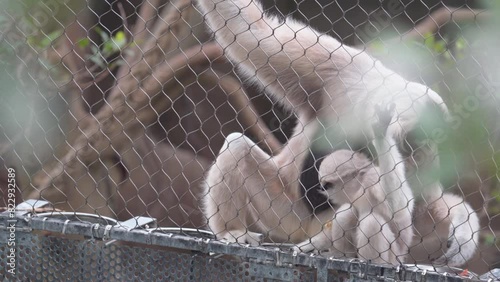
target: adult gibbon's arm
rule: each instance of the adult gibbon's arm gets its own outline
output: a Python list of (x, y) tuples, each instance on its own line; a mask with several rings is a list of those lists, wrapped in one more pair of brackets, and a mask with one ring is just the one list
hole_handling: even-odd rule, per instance
[[(378, 166), (365, 172), (361, 185), (363, 194), (353, 204), (359, 214), (359, 226), (355, 235), (356, 246), (360, 257), (372, 260), (377, 263), (390, 263), (395, 265), (404, 260), (408, 254), (408, 249), (413, 239), (412, 213), (413, 209), (413, 195), (405, 177), (404, 160), (397, 146), (397, 142), (392, 135), (388, 134), (388, 128), (393, 120), (395, 104), (386, 105), (375, 105), (375, 112), (378, 120), (372, 124), (375, 137), (373, 143), (378, 153)], [(379, 182), (374, 185), (370, 183)]]
[[(244, 71), (247, 76), (255, 79), (265, 88), (271, 87), (269, 92), (276, 96), (291, 109), (303, 108), (306, 112), (311, 110), (315, 112), (320, 105), (324, 86), (330, 80), (337, 78), (336, 74), (338, 69), (347, 68), (353, 72), (361, 67), (353, 63), (361, 57), (370, 58), (367, 54), (343, 45), (332, 37), (325, 35), (320, 35), (311, 27), (288, 18), (283, 22), (274, 17), (265, 15), (261, 4), (254, 0), (199, 0), (198, 5), (205, 16), (206, 22), (214, 33), (217, 41), (224, 49), (231, 60)], [(372, 68), (373, 60), (364, 67)], [(342, 89), (340, 82), (336, 89)], [(286, 89), (286, 99), (282, 99), (285, 95)]]
[(392, 104), (386, 109), (382, 109), (377, 105), (375, 111), (379, 120), (372, 125), (375, 137), (373, 141), (374, 146), (378, 154), (378, 172), (380, 176), (379, 180), (384, 199), (383, 205), (387, 207), (385, 215), (395, 224), (399, 234), (397, 234), (403, 241), (403, 248), (407, 250), (413, 239), (412, 217), (414, 206), (414, 197), (411, 189), (406, 179), (404, 164), (404, 159), (398, 148), (397, 143), (393, 136), (387, 134), (387, 129), (393, 119), (393, 112), (396, 105)]

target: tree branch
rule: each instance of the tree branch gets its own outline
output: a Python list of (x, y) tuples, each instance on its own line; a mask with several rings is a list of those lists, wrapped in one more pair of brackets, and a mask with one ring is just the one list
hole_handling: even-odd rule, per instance
[(243, 128), (253, 135), (258, 141), (262, 141), (262, 144), (269, 152), (274, 154), (279, 152), (282, 145), (259, 116), (257, 111), (249, 99), (242, 87), (240, 82), (231, 76), (226, 76), (220, 77), (208, 72), (199, 76), (198, 81), (201, 83), (213, 82), (218, 83), (219, 87), (226, 93), (229, 102), (236, 112), (240, 117), (238, 120)]
[[(176, 38), (183, 38), (191, 32), (190, 27), (186, 22), (186, 18), (190, 13), (185, 10), (181, 15), (182, 8), (191, 5), (189, 0), (179, 0), (164, 9), (152, 32), (162, 38), (146, 43), (131, 46), (135, 51), (150, 50), (134, 64), (128, 64), (136, 59), (135, 54), (127, 56), (126, 63), (118, 69), (117, 81), (105, 103), (95, 115), (86, 114), (79, 122), (73, 138), (67, 141), (66, 151), (60, 151), (60, 157), (47, 165), (33, 178), (34, 191), (30, 196), (38, 199), (45, 189), (62, 181), (64, 175), (73, 175), (82, 164), (92, 163), (96, 160), (110, 158), (125, 152), (134, 146), (134, 141), (146, 134), (145, 129), (158, 120), (158, 114), (171, 108), (173, 101), (184, 93), (184, 86), (195, 81), (211, 62), (221, 58), (223, 54), (222, 48), (217, 43), (210, 43), (189, 48), (166, 60), (165, 54), (176, 49), (179, 42)], [(260, 140), (266, 140), (265, 144), (271, 152), (277, 151), (281, 145), (267, 127), (258, 117), (246, 95), (241, 89), (241, 85), (233, 79), (226, 78), (221, 80), (221, 86), (229, 95), (230, 102), (242, 118), (242, 124)]]
[(142, 4), (135, 24), (132, 30), (132, 35), (135, 41), (140, 41), (150, 34), (147, 32), (152, 24), (154, 24), (155, 20), (158, 16), (159, 12), (159, 9), (161, 2), (160, 0), (144, 0), (143, 4)]
[(458, 23), (469, 21), (476, 21), (491, 18), (492, 14), (486, 11), (473, 10), (466, 8), (455, 9), (445, 6), (444, 6), (434, 11), (427, 17), (415, 26), (412, 30), (401, 36), (401, 40), (419, 39), (423, 38), (427, 33), (434, 33), (440, 28), (451, 22)]

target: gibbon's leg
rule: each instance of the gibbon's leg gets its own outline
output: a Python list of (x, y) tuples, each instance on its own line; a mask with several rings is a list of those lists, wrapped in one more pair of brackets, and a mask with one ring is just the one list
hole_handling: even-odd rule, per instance
[(263, 241), (264, 237), (264, 235), (260, 233), (253, 232), (246, 230), (237, 229), (235, 230), (229, 230), (226, 232), (222, 233), (222, 236), (218, 237), (217, 238), (217, 239), (232, 243), (247, 244), (251, 245), (252, 246), (258, 246)]
[[(407, 244), (410, 244), (413, 237), (412, 228), (412, 221), (413, 197), (410, 190), (405, 181), (402, 165), (403, 159), (397, 148), (393, 136), (387, 136), (387, 131), (393, 117), (394, 104), (390, 104), (386, 109), (379, 105), (375, 105), (375, 113), (378, 120), (372, 124), (375, 138), (373, 143), (378, 154), (379, 168), (366, 172), (361, 185), (365, 189), (357, 202), (353, 203), (359, 214), (359, 226), (356, 232), (355, 243), (359, 257), (378, 263), (398, 264), (399, 257), (407, 254)], [(370, 185), (374, 180), (379, 176), (378, 183), (374, 186)], [(400, 233), (395, 236), (394, 231)], [(403, 238), (395, 238), (399, 235)]]
[(479, 219), (469, 204), (467, 204), (463, 198), (450, 194), (444, 194), (443, 198), (449, 211), (450, 224), (449, 229), (449, 238), (447, 243), (448, 249), (445, 254), (434, 262), (437, 264), (445, 264), (451, 266), (457, 266), (465, 264), (474, 254), (479, 243), (478, 238), (480, 226), (479, 223)]
[(376, 208), (379, 209), (384, 208), (385, 212), (383, 213), (395, 228), (396, 235), (398, 240), (394, 242), (392, 249), (396, 257), (403, 257), (408, 255), (408, 249), (412, 242), (413, 238), (413, 233), (412, 218), (414, 207), (414, 197), (411, 189), (406, 179), (405, 166), (403, 157), (398, 148), (397, 143), (393, 136), (387, 134), (388, 127), (393, 119), (394, 104), (390, 104), (386, 109), (382, 109), (382, 106), (375, 106), (375, 112), (379, 120), (372, 125), (375, 137), (373, 144), (377, 151), (379, 164), (378, 167), (378, 172), (380, 176), (380, 186), (383, 191), (384, 202)]
[[(415, 221), (414, 225), (420, 236), (415, 236), (410, 253), (413, 259), (421, 259), (425, 260), (430, 256), (441, 251), (442, 246), (448, 245), (444, 254), (433, 262), (435, 264), (445, 264), (449, 266), (460, 266), (466, 263), (474, 254), (478, 245), (478, 235), (480, 227), (477, 215), (470, 206), (463, 198), (449, 193), (444, 193), (438, 176), (439, 164), (438, 150), (436, 145), (432, 143), (414, 145), (416, 149), (407, 161), (407, 176), (416, 197), (419, 212), (415, 216)], [(422, 238), (425, 250), (419, 247)], [(441, 242), (446, 237), (447, 244)], [(422, 251), (429, 252), (422, 255)], [(447, 228), (441, 228), (447, 224)]]
[[(258, 220), (252, 212), (248, 194), (246, 187), (247, 174), (255, 173), (257, 168), (256, 164), (260, 161), (266, 160), (270, 157), (261, 150), (249, 139), (239, 133), (232, 133), (226, 139), (214, 164), (207, 173), (204, 198), (204, 214), (207, 218), (209, 227), (218, 239), (223, 239), (233, 242), (249, 243), (255, 244), (263, 238), (256, 233), (248, 231), (248, 227)], [(258, 168), (277, 172), (275, 168), (260, 164), (262, 166)], [(263, 183), (255, 183), (255, 187), (264, 187)], [(244, 172), (242, 169), (248, 169)]]
[[(291, 139), (277, 156), (271, 157), (246, 137), (239, 133), (234, 133), (229, 135), (216, 161), (207, 174), (204, 207), (204, 213), (208, 221), (208, 225), (218, 238), (232, 241), (253, 243), (262, 237), (245, 231), (259, 232), (275, 240), (303, 240), (304, 236), (292, 235), (301, 227), (301, 222), (310, 228), (306, 233), (312, 232), (317, 233), (321, 225), (315, 223), (316, 218), (312, 217), (301, 197), (300, 187), (298, 181), (300, 173), (300, 166), (307, 154), (310, 144), (310, 137), (317, 131), (318, 123), (313, 121), (303, 126), (303, 130)], [(299, 236), (299, 239), (292, 237)]]
[(396, 243), (396, 237), (391, 229), (390, 225), (384, 217), (375, 212), (365, 214), (360, 214), (359, 219), (359, 226), (356, 231), (355, 243), (359, 257), (366, 260), (371, 260), (375, 263), (381, 264), (386, 263), (397, 265), (398, 262), (394, 253), (392, 244)]
[[(371, 103), (398, 101), (399, 113), (404, 116), (401, 122), (406, 123), (404, 132), (408, 132), (416, 121), (422, 108), (427, 108), (431, 105), (436, 105), (443, 113), (448, 111), (438, 94), (423, 85), (407, 81), (372, 58), (366, 52), (347, 46), (330, 36), (322, 34), (306, 24), (287, 18), (283, 21), (266, 14), (259, 0), (197, 0), (198, 5), (208, 25), (231, 61), (240, 68), (243, 75), (254, 80), (276, 98), (283, 106), (301, 115), (306, 115), (310, 118), (319, 116), (330, 122), (337, 122), (339, 117), (349, 113), (357, 106), (360, 113), (372, 112)], [(363, 119), (361, 126), (370, 118), (360, 114)], [(403, 129), (399, 128), (395, 134), (403, 135)], [(383, 86), (382, 91), (375, 90)]]
[(316, 251), (325, 256), (331, 256), (336, 258), (349, 257), (355, 257), (356, 251), (353, 242), (353, 234), (357, 224), (357, 217), (350, 204), (344, 204), (337, 209), (333, 219), (324, 225), (323, 230), (313, 237), (302, 242), (293, 247), (293, 250), (297, 252), (306, 252)]
[[(226, 139), (215, 162), (209, 170), (206, 176), (205, 182), (204, 205), (204, 214), (208, 222), (208, 226), (218, 239), (225, 239), (230, 240), (232, 236), (228, 232), (228, 228), (244, 230), (245, 228), (242, 222), (238, 222), (238, 205), (239, 207), (238, 199), (234, 199), (235, 196), (233, 191), (243, 186), (243, 181), (237, 181), (243, 178), (239, 170), (234, 170), (238, 162), (241, 160), (238, 155), (233, 155), (229, 148), (230, 144), (233, 148), (239, 137), (242, 138), (242, 134), (231, 134)], [(248, 151), (241, 147), (242, 152)], [(231, 226), (229, 226), (229, 221), (233, 221)], [(239, 200), (244, 202), (244, 199)]]

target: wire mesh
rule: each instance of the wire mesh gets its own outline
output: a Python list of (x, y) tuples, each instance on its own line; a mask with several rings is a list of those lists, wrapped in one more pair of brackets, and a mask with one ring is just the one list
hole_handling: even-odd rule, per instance
[[(451, 279), (494, 279), (500, 253), (496, 237), (499, 226), (498, 145), (498, 37), (497, 22), (498, 5), (492, 1), (445, 0), (329, 1), (197, 0), (33, 1), (3, 2), (0, 11), (0, 105), (0, 183), (3, 213), (0, 271), (7, 280), (226, 280), (278, 280), (305, 281)], [(16, 276), (9, 276), (9, 262), (14, 252)]]
[[(173, 249), (167, 250), (152, 249), (148, 246), (129, 246), (121, 244), (115, 244), (107, 246), (102, 242), (70, 239), (61, 237), (50, 237), (30, 235), (29, 241), (19, 246), (20, 254), (17, 261), (18, 273), (16, 277), (19, 281), (150, 281), (154, 280), (171, 281), (264, 281), (268, 279), (279, 281), (299, 281), (312, 280), (315, 275), (314, 270), (294, 269), (285, 269), (281, 267), (273, 267), (246, 262), (242, 262), (225, 258), (214, 258), (204, 254)], [(7, 253), (3, 247), (2, 258), (2, 275), (4, 279), (9, 277), (5, 275)]]

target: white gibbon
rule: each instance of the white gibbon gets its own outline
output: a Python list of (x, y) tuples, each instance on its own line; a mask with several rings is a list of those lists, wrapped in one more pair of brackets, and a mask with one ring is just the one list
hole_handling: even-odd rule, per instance
[[(388, 69), (379, 61), (374, 59), (364, 51), (346, 46), (329, 35), (319, 33), (307, 25), (289, 18), (282, 20), (265, 14), (261, 4), (255, 0), (205, 0), (197, 2), (208, 25), (214, 33), (216, 41), (223, 47), (227, 56), (239, 69), (242, 74), (261, 86), (279, 103), (297, 115), (298, 123), (292, 138), (299, 138), (304, 126), (317, 118), (323, 123), (326, 129), (333, 124), (344, 126), (346, 140), (362, 136), (369, 140), (373, 139), (371, 124), (375, 117), (374, 104), (381, 105), (395, 104), (396, 121), (389, 126), (388, 133), (401, 143), (418, 124), (421, 114), (430, 108), (437, 109), (445, 115), (448, 109), (439, 95), (424, 85), (408, 81), (396, 73)], [(440, 198), (442, 190), (437, 179), (424, 185), (414, 181), (411, 186), (421, 186), (416, 188), (428, 202)], [(282, 165), (296, 163), (294, 142), (289, 142), (283, 150), (288, 152), (282, 160)], [(436, 146), (430, 144), (427, 149), (436, 152)], [(311, 132), (307, 139), (313, 139), (316, 132)], [(408, 158), (406, 162), (413, 162), (413, 158)], [(433, 164), (438, 163), (439, 159), (435, 158)], [(412, 140), (420, 146), (419, 140)], [(419, 175), (419, 169), (412, 173)]]
[[(326, 157), (319, 167), (318, 177), (324, 190), (319, 192), (326, 194), (330, 203), (339, 206), (332, 220), (324, 225), (323, 231), (294, 247), (295, 251), (309, 252), (314, 250), (326, 256), (341, 257), (357, 257), (377, 263), (388, 263), (394, 265), (400, 263), (431, 263), (435, 265), (462, 266), (474, 255), (478, 242), (479, 219), (474, 211), (461, 197), (446, 192), (436, 201), (429, 203), (418, 200), (412, 219), (413, 202), (411, 190), (405, 182), (405, 173), (402, 165), (403, 157), (399, 151), (394, 139), (389, 136), (377, 135), (373, 141), (375, 149), (381, 153), (378, 157), (378, 167), (374, 166), (368, 158), (362, 154), (346, 150), (336, 151)], [(374, 124), (374, 132), (385, 133), (388, 124), (387, 112), (378, 110), (379, 122)]]
[(340, 206), (331, 222), (325, 224), (324, 230), (313, 237), (297, 245), (293, 250), (308, 252), (315, 250), (324, 251), (325, 255), (336, 257), (354, 256), (381, 264), (391, 264), (395, 265), (404, 262), (413, 239), (412, 215), (413, 207), (413, 194), (405, 179), (405, 172), (402, 164), (404, 160), (393, 137), (385, 136), (392, 117), (391, 109), (375, 109), (379, 120), (373, 124), (375, 136), (373, 143), (378, 155), (378, 168), (365, 155), (347, 150), (338, 150), (327, 156), (321, 164), (319, 170), (320, 183), (323, 188), (322, 192), (335, 206)]
[[(299, 182), (301, 168), (292, 163), (283, 165), (283, 160), (289, 152), (283, 151), (276, 156), (270, 156), (247, 137), (239, 133), (232, 133), (226, 139), (214, 164), (209, 170), (205, 179), (205, 193), (203, 197), (204, 214), (208, 221), (208, 225), (218, 239), (245, 244), (257, 245), (263, 240), (274, 242), (285, 242), (298, 243), (318, 233), (324, 224), (332, 219), (334, 212), (333, 208), (326, 208), (314, 216), (309, 202), (304, 199), (304, 193)], [(295, 149), (295, 156), (298, 163), (303, 163), (308, 154), (309, 148), (309, 141), (306, 137), (310, 131), (316, 132), (319, 123), (313, 122), (304, 127), (304, 133), (289, 141)]]
[[(424, 85), (406, 80), (363, 51), (346, 46), (330, 36), (319, 33), (307, 25), (288, 18), (282, 21), (264, 14), (261, 4), (255, 0), (201, 0), (197, 2), (217, 41), (225, 50), (227, 56), (240, 70), (242, 74), (251, 79), (273, 96), (275, 100), (297, 115), (298, 123), (294, 132), (280, 154), (272, 157), (266, 154), (246, 137), (234, 133), (228, 137), (215, 164), (207, 176), (207, 193), (205, 201), (205, 214), (210, 228), (221, 238), (239, 242), (258, 243), (262, 238), (258, 233), (262, 233), (271, 240), (298, 243), (318, 233), (324, 224), (333, 218), (334, 209), (323, 209), (316, 214), (311, 215), (311, 203), (302, 199), (304, 191), (299, 186), (300, 170), (308, 155), (309, 147), (320, 129), (340, 124), (344, 126), (347, 140), (361, 136), (372, 140), (374, 135), (371, 125), (375, 117), (375, 104), (385, 107), (391, 103), (395, 104), (394, 120), (387, 129), (387, 135), (400, 145), (412, 136), (412, 131), (418, 127), (419, 119), (423, 112), (430, 108), (437, 108), (443, 115), (447, 115), (447, 109), (439, 95)], [(436, 144), (424, 143), (416, 137), (409, 142), (435, 156), (423, 167), (411, 156), (405, 160), (407, 178), (417, 201), (428, 203), (438, 202), (442, 195), (442, 189), (438, 179), (421, 181), (429, 170), (439, 166)], [(460, 249), (459, 240), (450, 240), (452, 249)]]

